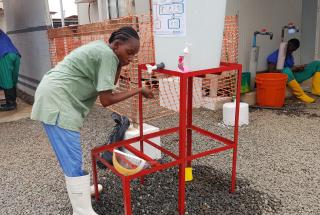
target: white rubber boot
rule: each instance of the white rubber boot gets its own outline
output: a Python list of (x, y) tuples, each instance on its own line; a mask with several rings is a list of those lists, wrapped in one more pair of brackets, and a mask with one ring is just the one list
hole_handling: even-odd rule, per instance
[(99, 215), (93, 210), (91, 202), (90, 185), (90, 176), (88, 173), (87, 175), (78, 177), (69, 177), (65, 176), (66, 181), (66, 185), (70, 201), (72, 205), (73, 211), (73, 215)]

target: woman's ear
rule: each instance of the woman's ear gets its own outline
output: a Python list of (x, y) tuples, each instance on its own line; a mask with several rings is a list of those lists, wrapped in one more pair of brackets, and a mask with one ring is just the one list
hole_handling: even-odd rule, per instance
[(119, 40), (115, 40), (113, 43), (113, 46), (115, 50), (118, 50), (119, 46), (123, 44), (123, 42)]

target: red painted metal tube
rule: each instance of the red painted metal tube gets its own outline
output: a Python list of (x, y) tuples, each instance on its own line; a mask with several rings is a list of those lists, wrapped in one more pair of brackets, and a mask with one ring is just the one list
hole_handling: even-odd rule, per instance
[(193, 130), (199, 133), (212, 138), (218, 141), (228, 145), (233, 145), (234, 143), (233, 141), (228, 139), (221, 136), (208, 131), (193, 125), (191, 126), (192, 130)]
[(112, 172), (121, 178), (124, 177), (123, 175), (116, 170), (113, 166), (114, 165), (109, 164), (106, 160), (99, 156), (96, 156), (97, 161), (98, 160), (111, 170)]
[(95, 158), (100, 161), (107, 167), (115, 174), (121, 178), (126, 178), (129, 180), (131, 180), (146, 175), (159, 171), (175, 166), (181, 162), (181, 160), (177, 160), (163, 164), (161, 164), (157, 165), (152, 168), (146, 169), (139, 172), (133, 175), (129, 176), (124, 176), (120, 173), (110, 164), (105, 160), (99, 156)]
[(178, 156), (166, 149), (165, 148), (158, 145), (149, 140), (145, 140), (146, 143), (152, 146), (157, 149), (158, 149), (162, 152), (176, 159), (178, 159)]
[(151, 139), (155, 137), (168, 135), (169, 134), (174, 133), (178, 131), (179, 131), (179, 127), (173, 127), (175, 128), (171, 128), (162, 130), (148, 134), (147, 134), (143, 136), (143, 140), (146, 140)]
[(238, 70), (242, 68), (242, 65), (241, 64), (233, 63), (224, 62), (220, 62), (220, 66), (223, 67), (225, 67), (224, 69), (226, 70), (224, 71), (229, 71), (235, 69), (233, 68), (237, 68), (234, 70)]
[(181, 163), (183, 161), (181, 160), (177, 160), (170, 162), (153, 167), (154, 168), (145, 169), (133, 175), (129, 176), (126, 177), (131, 180), (137, 178), (141, 177), (142, 176), (151, 174), (155, 172), (161, 171), (175, 166)]
[(130, 184), (130, 180), (129, 180), (125, 178), (123, 178), (122, 181), (123, 189), (122, 187), (123, 191), (123, 196), (124, 210), (125, 208), (124, 214), (126, 215), (130, 215), (132, 214), (131, 203), (131, 197)]
[(180, 104), (179, 125), (179, 159), (183, 161), (179, 164), (179, 190), (178, 207), (178, 211), (180, 215), (183, 215), (185, 211), (185, 175), (186, 159), (185, 161), (186, 155), (186, 147), (187, 125), (187, 99), (186, 95), (187, 89), (187, 80), (185, 77), (181, 77), (180, 80)]
[(133, 137), (135, 138), (131, 138), (126, 140), (119, 141), (119, 142), (108, 145), (105, 145), (92, 149), (92, 153), (97, 154), (98, 154), (105, 151), (111, 151), (115, 148), (119, 148), (119, 147), (134, 143), (140, 141), (140, 137)]
[[(226, 71), (236, 70), (240, 70), (242, 66), (240, 65), (242, 64), (227, 63), (221, 62), (220, 65), (220, 67), (210, 69), (194, 71), (186, 73), (182, 73), (178, 71), (169, 70), (165, 69), (159, 69), (155, 71), (160, 73), (178, 77), (192, 77), (199, 76), (207, 74), (211, 74), (220, 73)], [(146, 64), (142, 64), (138, 66), (139, 69), (146, 70)], [(154, 65), (154, 63), (149, 64), (152, 65)]]
[[(131, 144), (140, 141), (140, 137), (135, 137), (125, 140), (119, 141), (119, 142), (108, 145), (105, 145), (97, 147), (91, 150), (94, 154), (98, 154), (105, 151), (111, 151), (115, 148), (119, 148), (119, 147)], [(180, 129), (177, 127), (173, 127), (175, 128), (171, 128), (158, 131), (153, 133), (147, 134), (143, 136), (143, 140), (151, 139), (155, 137), (167, 135), (178, 131)]]
[(206, 156), (217, 153), (228, 150), (233, 148), (233, 146), (229, 145), (227, 146), (225, 146), (210, 150), (195, 154), (186, 158), (186, 160), (192, 160), (200, 158)]
[(159, 163), (153, 159), (142, 152), (129, 145), (127, 145), (126, 148), (127, 149), (134, 154), (142, 159), (146, 160), (148, 162), (152, 165), (155, 165), (156, 166), (161, 164)]
[[(187, 131), (187, 156), (191, 156), (192, 154), (192, 131), (190, 128), (192, 124), (192, 117), (193, 99), (193, 77), (189, 77), (188, 80), (188, 89), (187, 96), (188, 94), (187, 101), (187, 128), (189, 128)], [(191, 167), (191, 161), (190, 159), (187, 163), (187, 167)]]
[(229, 67), (223, 66), (217, 68), (202, 70), (191, 72), (186, 73), (182, 73), (184, 77), (191, 77), (200, 76), (208, 74), (213, 74), (220, 73), (227, 70), (237, 70), (240, 68), (236, 65), (232, 65), (234, 66), (227, 66)]
[(159, 69), (154, 72), (158, 72), (160, 73), (169, 75), (177, 77), (182, 77), (184, 73), (179, 72), (165, 69)]
[(95, 190), (95, 199), (97, 202), (99, 198), (98, 185), (97, 170), (96, 160), (95, 157), (93, 153), (91, 153), (92, 164), (92, 168), (93, 174), (92, 173), (93, 179), (93, 183)]

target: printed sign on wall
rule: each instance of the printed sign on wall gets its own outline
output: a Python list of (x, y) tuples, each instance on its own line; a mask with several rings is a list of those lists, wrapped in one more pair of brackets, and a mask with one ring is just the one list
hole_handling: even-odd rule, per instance
[(185, 4), (185, 0), (153, 0), (153, 14), (154, 28), (154, 32), (156, 36), (163, 36), (167, 37), (174, 36), (186, 36), (186, 18), (185, 11), (186, 9)]

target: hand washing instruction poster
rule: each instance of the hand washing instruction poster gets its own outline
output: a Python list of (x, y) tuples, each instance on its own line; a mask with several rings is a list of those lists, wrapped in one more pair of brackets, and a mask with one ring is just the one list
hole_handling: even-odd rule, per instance
[(163, 36), (167, 37), (174, 36), (186, 36), (186, 16), (185, 11), (186, 9), (185, 4), (185, 0), (153, 0), (153, 10), (154, 32), (156, 36)]

